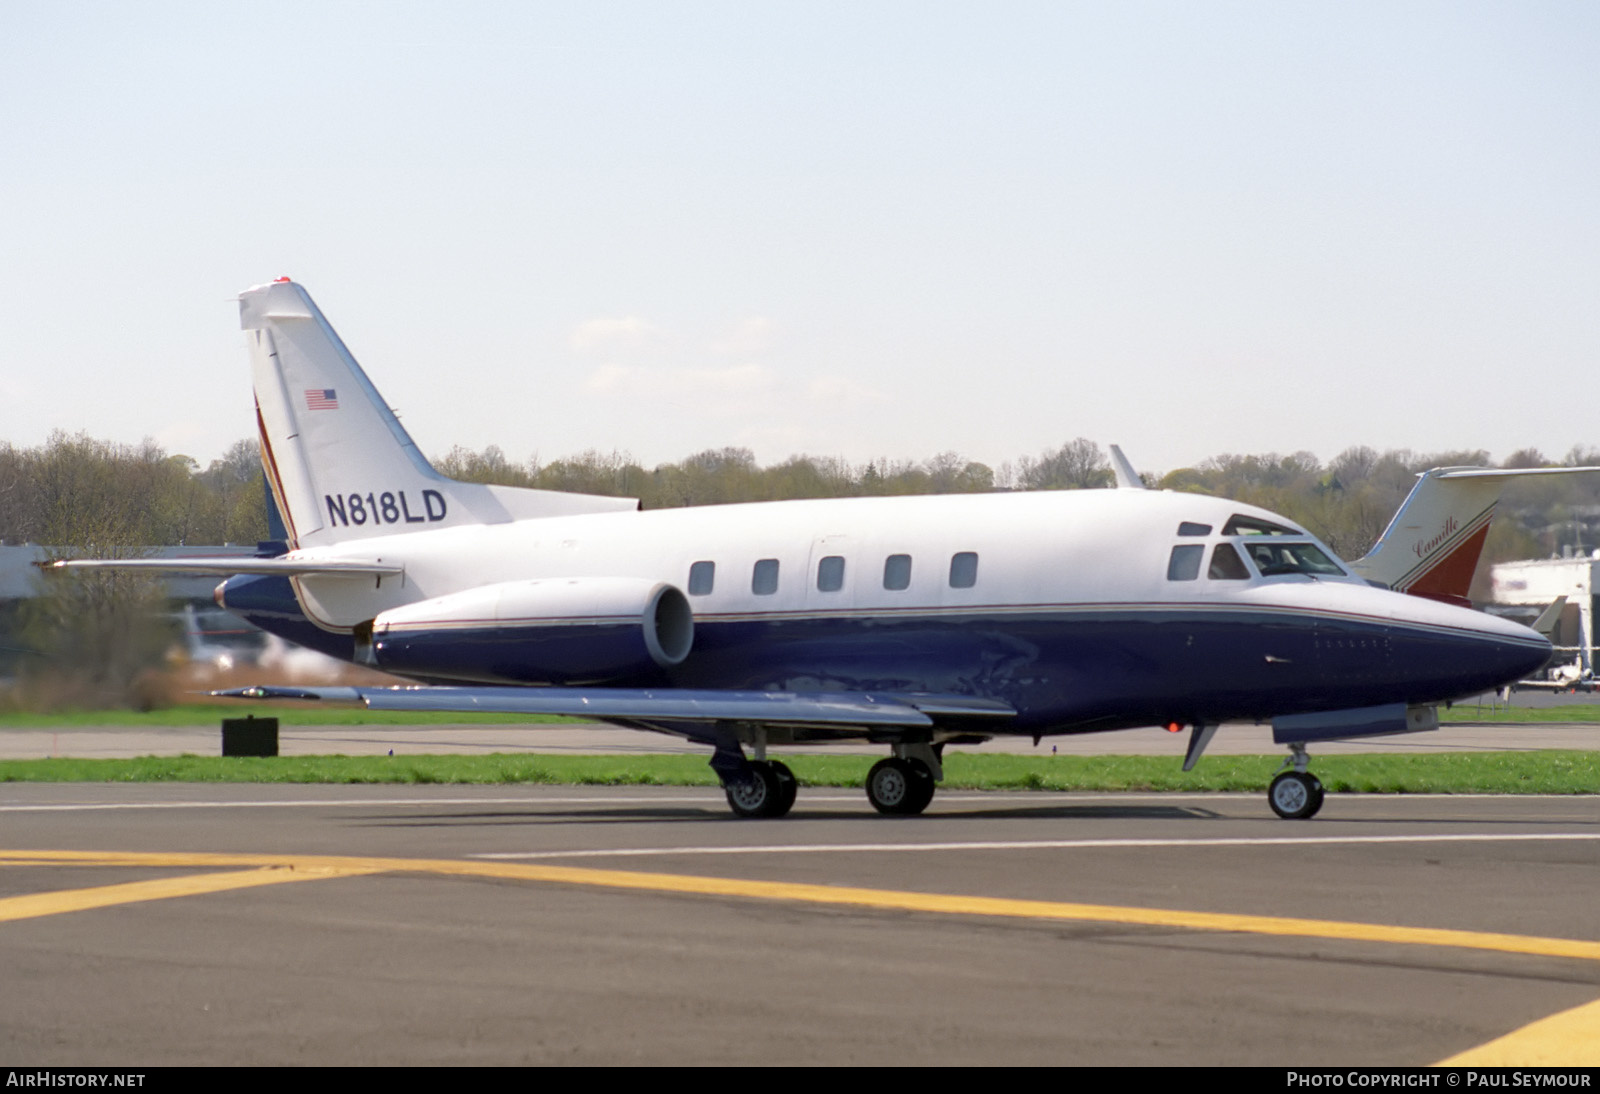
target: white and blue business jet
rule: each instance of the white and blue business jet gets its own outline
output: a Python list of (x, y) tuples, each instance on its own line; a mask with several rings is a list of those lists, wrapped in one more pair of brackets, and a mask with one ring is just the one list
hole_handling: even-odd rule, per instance
[(1499, 480), (1491, 470), (1430, 471), (1372, 553), (1353, 566), (1283, 516), (1216, 497), (1144, 489), (1116, 449), (1119, 489), (769, 502), (641, 512), (635, 500), (462, 483), (442, 477), (429, 464), (302, 286), (283, 278), (241, 293), (267, 483), (284, 525), (284, 541), (258, 558), (101, 563), (226, 573), (217, 602), (274, 635), (420, 682), (405, 688), (245, 689), (252, 695), (353, 701), (382, 709), (573, 714), (704, 742), (735, 814), (781, 817), (795, 802), (796, 779), (768, 746), (864, 738), (889, 749), (867, 778), (868, 800), (883, 813), (918, 814), (932, 801), (945, 745), (1012, 735), (1080, 734), (1154, 725), (1191, 729), (1185, 766), (1193, 766), (1220, 722), (1264, 722), (1291, 754), (1268, 794), (1279, 816), (1308, 818), (1320, 808), (1324, 790), (1308, 769), (1307, 742), (1434, 728), (1438, 704), (1500, 686), (1542, 666), (1551, 646), (1535, 631), (1460, 606), (1496, 499)]

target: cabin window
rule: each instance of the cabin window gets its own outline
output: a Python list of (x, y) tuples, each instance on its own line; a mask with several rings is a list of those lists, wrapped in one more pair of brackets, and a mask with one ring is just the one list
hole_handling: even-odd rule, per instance
[(1212, 525), (1187, 521), (1179, 523), (1178, 535), (1183, 537), (1194, 536), (1208, 536), (1212, 530)]
[(688, 591), (690, 595), (701, 596), (710, 594), (713, 590), (714, 584), (715, 564), (711, 561), (699, 561), (692, 564), (689, 572)]
[(972, 588), (976, 582), (978, 563), (978, 555), (974, 552), (961, 552), (954, 555), (951, 560), (949, 575), (949, 585), (953, 588)]
[(1233, 515), (1224, 528), (1222, 534), (1226, 536), (1247, 535), (1305, 535), (1306, 533), (1293, 528), (1262, 519), (1240, 515)]
[(1213, 550), (1210, 564), (1207, 575), (1209, 579), (1232, 580), (1248, 580), (1251, 575), (1234, 546), (1228, 543), (1219, 543)]
[(1345, 576), (1345, 571), (1317, 547), (1309, 543), (1247, 542), (1243, 545), (1263, 577), (1291, 574), (1303, 574), (1311, 576)]
[(845, 560), (842, 556), (826, 556), (820, 560), (817, 573), (817, 589), (821, 592), (837, 592), (844, 586)]
[(752, 592), (756, 595), (771, 595), (777, 591), (779, 571), (779, 559), (764, 559), (756, 562), (754, 566), (752, 581)]
[(883, 580), (883, 586), (886, 590), (897, 591), (905, 590), (909, 587), (911, 575), (911, 556), (907, 554), (895, 554), (888, 557), (885, 561)]
[(1169, 561), (1167, 576), (1169, 581), (1188, 581), (1197, 580), (1204, 550), (1203, 545), (1181, 545), (1173, 548)]

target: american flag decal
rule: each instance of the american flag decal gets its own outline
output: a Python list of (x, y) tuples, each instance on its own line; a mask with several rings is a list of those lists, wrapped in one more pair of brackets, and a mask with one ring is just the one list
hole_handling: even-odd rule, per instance
[(307, 410), (325, 410), (338, 409), (338, 403), (335, 389), (308, 389), (304, 391)]

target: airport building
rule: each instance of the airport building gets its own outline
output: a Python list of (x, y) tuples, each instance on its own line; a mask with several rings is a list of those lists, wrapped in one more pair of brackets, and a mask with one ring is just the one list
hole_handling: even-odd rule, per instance
[(1600, 568), (1600, 549), (1590, 554), (1573, 553), (1569, 547), (1566, 557), (1498, 563), (1491, 567), (1492, 604), (1527, 607), (1530, 620), (1561, 596), (1568, 599), (1550, 639), (1565, 656), (1556, 661), (1575, 659), (1584, 676), (1593, 672), (1594, 661), (1597, 573)]

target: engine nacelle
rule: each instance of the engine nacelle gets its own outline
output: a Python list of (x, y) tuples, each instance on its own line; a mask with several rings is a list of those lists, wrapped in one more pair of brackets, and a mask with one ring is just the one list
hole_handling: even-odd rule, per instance
[(571, 684), (598, 683), (641, 676), (683, 662), (693, 644), (693, 615), (685, 594), (670, 584), (635, 578), (550, 578), (483, 586), (385, 611), (373, 620), (369, 661), (377, 667), (401, 675), (480, 682)]

